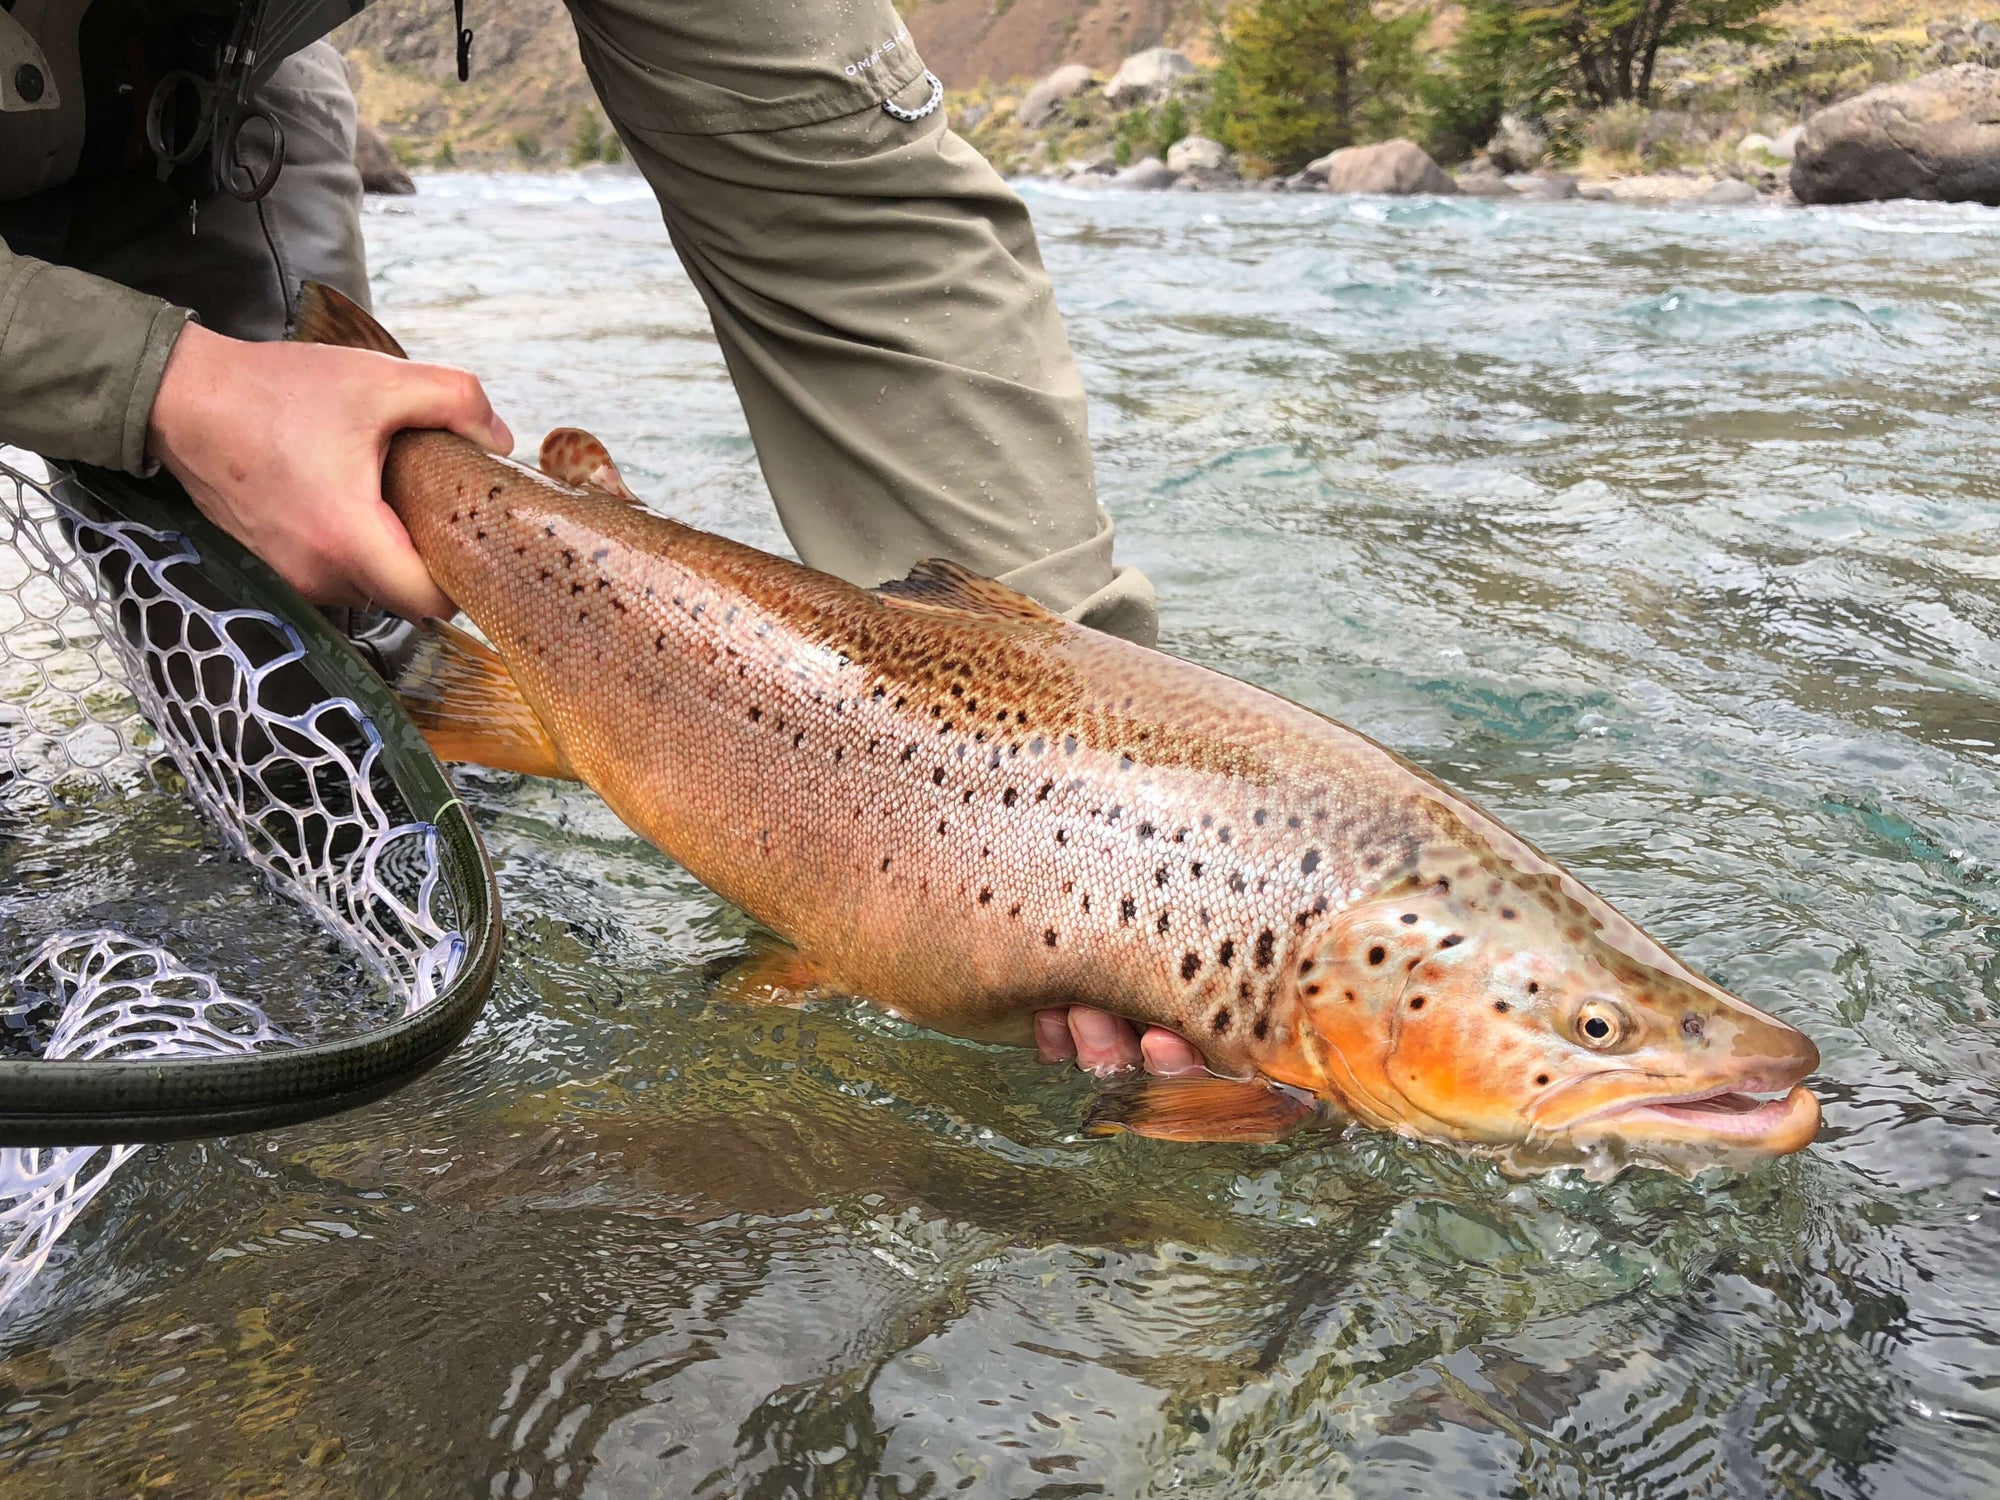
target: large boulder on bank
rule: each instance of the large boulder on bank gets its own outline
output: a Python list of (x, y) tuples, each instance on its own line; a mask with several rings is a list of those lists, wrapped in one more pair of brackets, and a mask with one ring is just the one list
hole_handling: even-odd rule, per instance
[(1183, 53), (1164, 47), (1155, 47), (1126, 57), (1105, 89), (1105, 97), (1114, 105), (1134, 104), (1165, 94), (1176, 81), (1195, 72), (1195, 65)]
[(1909, 81), (1881, 86), (1812, 115), (1797, 145), (1789, 180), (1794, 195), (1802, 203), (1846, 203), (1901, 198), (1977, 202), (2000, 207), (2000, 71), (1967, 62)]
[(1175, 143), (1167, 152), (1164, 165), (1175, 171), (1205, 182), (1234, 177), (1235, 169), (1232, 153), (1218, 141), (1192, 134)]
[(1058, 68), (1030, 89), (1016, 111), (1016, 120), (1026, 129), (1038, 129), (1050, 119), (1061, 105), (1078, 96), (1092, 85), (1091, 69), (1081, 64), (1070, 64)]
[(1494, 135), (1485, 148), (1485, 156), (1501, 174), (1530, 172), (1541, 166), (1548, 149), (1548, 137), (1539, 127), (1512, 114), (1503, 114)]
[(1346, 148), (1308, 165), (1307, 173), (1320, 176), (1318, 169), (1324, 166), (1324, 190), (1330, 193), (1411, 195), (1416, 194), (1449, 195), (1459, 192), (1457, 183), (1413, 142), (1401, 138), (1374, 145)]
[(1149, 156), (1117, 173), (1107, 186), (1118, 189), (1148, 191), (1163, 190), (1172, 186), (1181, 175), (1156, 158)]
[(407, 195), (416, 193), (415, 184), (407, 171), (395, 159), (385, 138), (366, 122), (359, 122), (357, 130), (354, 159), (365, 193), (391, 195)]

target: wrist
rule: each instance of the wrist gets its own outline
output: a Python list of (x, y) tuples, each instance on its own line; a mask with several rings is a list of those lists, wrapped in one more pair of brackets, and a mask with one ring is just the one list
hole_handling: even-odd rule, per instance
[(178, 454), (185, 452), (194, 433), (204, 425), (204, 413), (211, 407), (218, 382), (219, 361), (224, 357), (224, 347), (234, 342), (191, 321), (184, 324), (169, 354), (151, 405), (147, 430), (147, 451), (152, 460), (172, 463)]

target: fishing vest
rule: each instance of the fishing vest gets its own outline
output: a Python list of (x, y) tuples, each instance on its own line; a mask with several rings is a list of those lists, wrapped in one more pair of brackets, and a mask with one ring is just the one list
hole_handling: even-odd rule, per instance
[[(149, 114), (171, 145), (176, 133), (184, 143), (197, 128), (204, 97), (198, 84), (228, 78), (230, 44), (245, 19), (256, 22), (259, 44), (247, 67), (251, 80), (261, 79), (283, 58), (323, 36), (363, 8), (364, 0), (0, 0), (0, 205), (110, 178), (128, 179), (149, 172), (183, 203), (210, 195), (219, 188), (213, 162), (205, 151), (165, 170), (149, 142)], [(165, 78), (172, 96), (156, 111), (154, 94)]]

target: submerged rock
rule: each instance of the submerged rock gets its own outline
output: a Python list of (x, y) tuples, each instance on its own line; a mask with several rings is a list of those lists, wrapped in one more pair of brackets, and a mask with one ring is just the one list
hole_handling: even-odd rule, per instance
[(388, 195), (410, 195), (417, 191), (409, 173), (395, 159), (385, 138), (367, 122), (358, 122), (354, 158), (365, 193)]
[(1469, 196), (1485, 198), (1512, 198), (1518, 196), (1516, 191), (1498, 171), (1488, 166), (1481, 169), (1469, 170), (1458, 177), (1457, 182), (1460, 193)]
[(1400, 138), (1375, 145), (1345, 148), (1307, 166), (1308, 174), (1323, 166), (1325, 191), (1339, 193), (1456, 195), (1459, 185), (1413, 142)]
[(1155, 47), (1126, 57), (1104, 91), (1108, 101), (1115, 105), (1131, 104), (1164, 94), (1178, 80), (1196, 72), (1195, 65), (1183, 53), (1164, 47)]
[(1143, 191), (1163, 190), (1172, 186), (1181, 175), (1156, 158), (1149, 156), (1113, 176), (1108, 186), (1121, 189)]
[(1801, 203), (1844, 203), (1898, 198), (1974, 202), (2000, 206), (2000, 71), (1967, 62), (1909, 81), (1878, 87), (1814, 114), (1806, 123), (1791, 169), (1791, 189)]
[(1578, 179), (1574, 175), (1563, 173), (1538, 173), (1509, 179), (1509, 185), (1524, 197), (1552, 201), (1564, 201), (1579, 197)]
[(1081, 64), (1070, 64), (1058, 68), (1030, 89), (1016, 112), (1016, 119), (1025, 129), (1037, 129), (1047, 123), (1061, 105), (1078, 96), (1092, 85), (1092, 76), (1089, 68)]

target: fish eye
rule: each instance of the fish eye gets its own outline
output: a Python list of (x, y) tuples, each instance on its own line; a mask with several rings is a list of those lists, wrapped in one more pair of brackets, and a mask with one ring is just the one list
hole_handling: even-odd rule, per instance
[(1576, 1034), (1582, 1044), (1597, 1050), (1608, 1050), (1622, 1041), (1628, 1028), (1622, 1012), (1612, 1005), (1599, 1001), (1590, 1001), (1580, 1008), (1574, 1022)]

